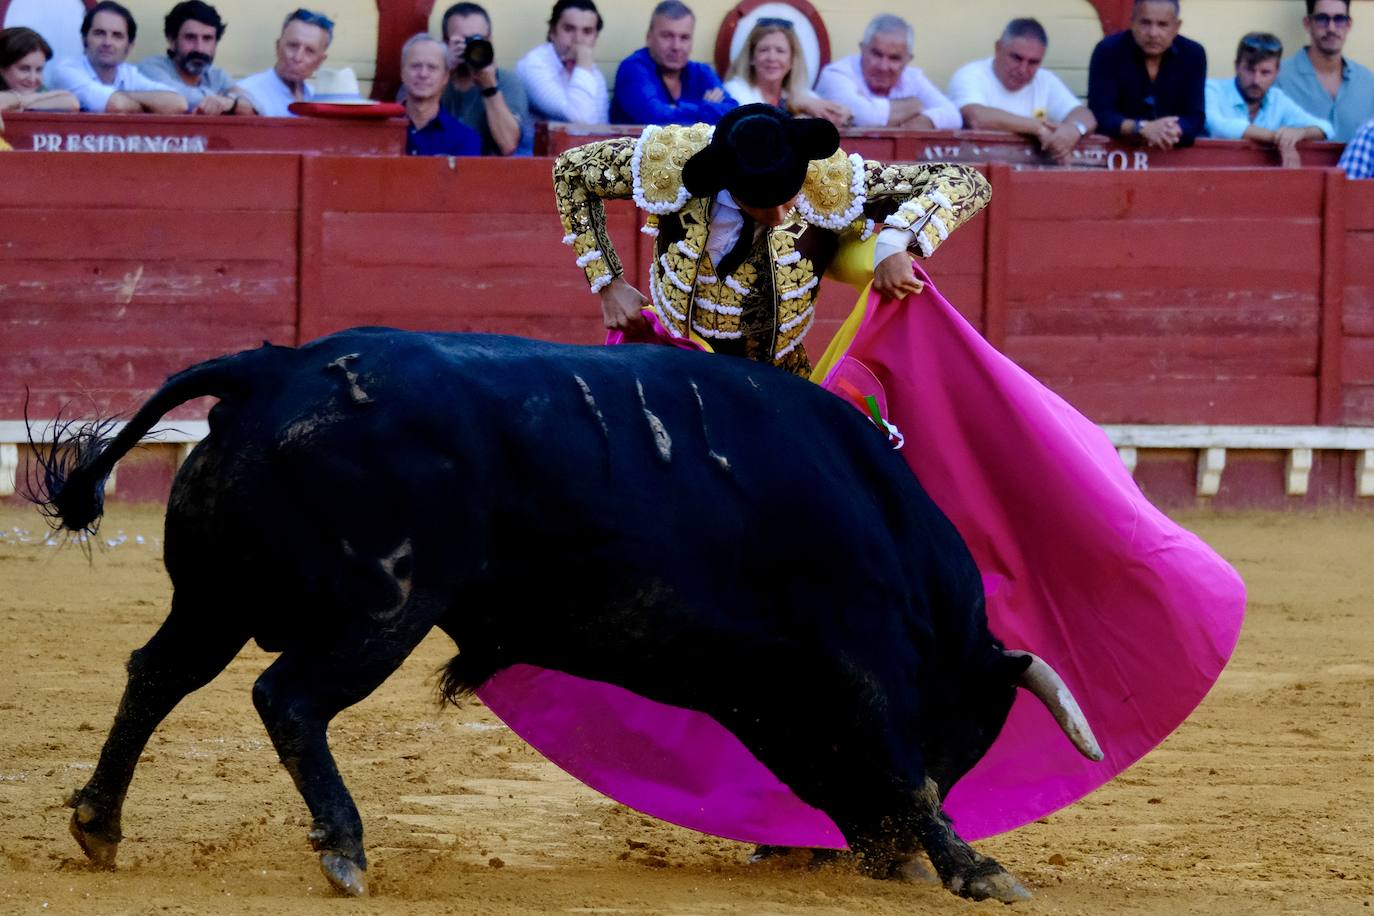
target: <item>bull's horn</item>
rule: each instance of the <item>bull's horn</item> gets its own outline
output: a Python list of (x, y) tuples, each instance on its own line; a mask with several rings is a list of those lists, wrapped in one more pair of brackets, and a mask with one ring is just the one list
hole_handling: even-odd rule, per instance
[(1032, 653), (1018, 650), (1003, 650), (1006, 655), (1012, 657), (1029, 657), (1030, 665), (1018, 679), (1017, 685), (1026, 688), (1046, 706), (1068, 738), (1084, 756), (1094, 761), (1101, 761), (1104, 755), (1081, 709), (1063, 680), (1047, 662)]

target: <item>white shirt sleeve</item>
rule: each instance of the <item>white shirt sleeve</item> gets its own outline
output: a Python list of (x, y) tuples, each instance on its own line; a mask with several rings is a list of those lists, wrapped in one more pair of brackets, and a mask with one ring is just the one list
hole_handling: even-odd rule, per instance
[(116, 80), (116, 89), (124, 91), (139, 92), (152, 91), (176, 93), (176, 89), (151, 78), (132, 65), (125, 64), (120, 67), (119, 75)]
[(909, 68), (904, 76), (903, 84), (909, 80), (910, 96), (919, 99), (923, 106), (922, 114), (929, 118), (936, 129), (957, 130), (963, 127), (962, 115), (958, 109), (919, 69)]
[(874, 269), (883, 261), (895, 253), (907, 250), (913, 238), (913, 233), (908, 230), (904, 230), (893, 227), (888, 227), (879, 232), (874, 251)]
[(72, 92), (78, 100), (83, 111), (96, 112), (104, 112), (111, 96), (117, 91), (115, 87), (102, 84), (85, 64), (84, 59), (78, 58), (66, 58), (55, 63), (51, 75), (51, 89), (62, 89)]
[(985, 82), (977, 71), (982, 61), (974, 61), (960, 67), (951, 77), (948, 96), (954, 106), (961, 109), (965, 106), (973, 104), (985, 106), (989, 104), (985, 90)]
[(516, 68), (533, 108), (552, 118), (569, 122), (586, 124), (607, 123), (609, 116), (609, 97), (604, 77), (599, 70), (575, 67), (568, 78), (561, 62), (547, 43), (537, 47), (520, 59)]
[(1052, 72), (1043, 69), (1038, 72), (1044, 75), (1047, 87), (1047, 102), (1046, 109), (1049, 120), (1056, 123), (1063, 123), (1071, 112), (1083, 104), (1068, 88), (1061, 78)]
[(575, 123), (592, 124), (603, 124), (609, 122), (609, 95), (604, 76), (598, 68), (589, 69), (578, 66), (572, 72), (567, 92), (568, 102), (568, 120)]
[(821, 97), (844, 105), (852, 112), (854, 127), (881, 127), (887, 125), (890, 115), (890, 102), (886, 99), (872, 96), (860, 83), (863, 77), (854, 75), (846, 64), (847, 59), (830, 63), (823, 69), (815, 91)]

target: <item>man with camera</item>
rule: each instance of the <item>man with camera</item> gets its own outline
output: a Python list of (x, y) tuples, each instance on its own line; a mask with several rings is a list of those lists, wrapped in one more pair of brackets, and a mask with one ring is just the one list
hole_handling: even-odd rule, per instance
[(483, 155), (510, 155), (516, 152), (521, 140), (523, 127), (529, 121), (527, 97), (517, 74), (495, 66), (491, 37), (490, 17), (482, 6), (471, 2), (459, 2), (445, 10), (442, 22), (442, 34), (449, 53), (450, 79), (441, 101), (442, 108), (460, 122), (474, 128), (482, 138)]

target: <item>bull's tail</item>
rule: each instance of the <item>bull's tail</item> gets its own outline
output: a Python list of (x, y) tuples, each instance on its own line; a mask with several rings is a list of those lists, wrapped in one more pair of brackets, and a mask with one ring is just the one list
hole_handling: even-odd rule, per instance
[(206, 396), (227, 400), (244, 397), (254, 384), (261, 384), (271, 351), (282, 349), (267, 346), (203, 362), (170, 377), (116, 434), (109, 435), (117, 423), (112, 417), (81, 422), (57, 420), (52, 428), (51, 447), (36, 445), (32, 425), (28, 425), (29, 444), (36, 461), (25, 484), (25, 497), (37, 505), (55, 530), (94, 532), (103, 513), (104, 486), (117, 461), (136, 445), (168, 411), (191, 399)]

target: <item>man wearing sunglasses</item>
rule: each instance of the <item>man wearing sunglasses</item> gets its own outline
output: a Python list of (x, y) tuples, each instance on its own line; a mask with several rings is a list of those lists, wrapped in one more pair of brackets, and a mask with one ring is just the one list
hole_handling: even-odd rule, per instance
[(1251, 32), (1240, 40), (1235, 61), (1235, 77), (1209, 80), (1206, 87), (1206, 124), (1208, 133), (1213, 137), (1225, 139), (1246, 139), (1274, 145), (1278, 149), (1283, 167), (1295, 168), (1302, 165), (1297, 149), (1300, 141), (1328, 139), (1333, 133), (1332, 125), (1309, 113), (1273, 84), (1278, 74), (1282, 48), (1280, 40), (1272, 34)]
[(1344, 57), (1343, 49), (1353, 23), (1348, 0), (1306, 0), (1307, 15), (1302, 19), (1311, 43), (1282, 64), (1276, 85), (1307, 111), (1333, 124), (1336, 133), (1331, 139), (1341, 142), (1349, 141), (1364, 122), (1374, 116), (1374, 74), (1366, 67)]
[(312, 101), (314, 93), (308, 81), (325, 61), (332, 38), (334, 23), (327, 16), (305, 9), (298, 9), (286, 16), (281, 34), (276, 44), (276, 63), (273, 68), (249, 76), (238, 82), (238, 89), (248, 96), (254, 108), (260, 115), (272, 117), (293, 117), (288, 107), (295, 101)]

